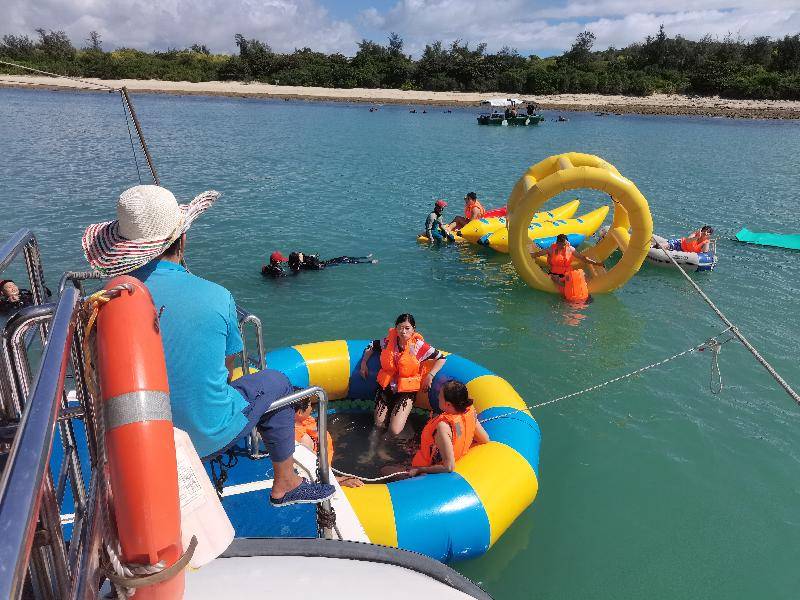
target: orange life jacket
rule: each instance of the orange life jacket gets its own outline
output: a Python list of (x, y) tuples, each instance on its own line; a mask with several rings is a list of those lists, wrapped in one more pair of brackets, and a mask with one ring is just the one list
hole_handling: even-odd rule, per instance
[(705, 235), (697, 233), (699, 237), (695, 238), (681, 238), (681, 249), (685, 252), (690, 252), (699, 253), (703, 251), (703, 245), (708, 241), (709, 237)]
[(575, 269), (567, 272), (564, 277), (564, 286), (563, 291), (565, 299), (570, 302), (577, 302), (586, 301), (589, 297), (588, 287), (583, 269)]
[[(314, 443), (314, 451), (317, 452), (318, 448), (319, 439), (316, 420), (313, 416), (308, 416), (300, 423), (295, 422), (295, 438), (296, 442), (300, 442), (307, 433)], [(332, 462), (333, 452), (333, 446), (331, 434), (328, 431), (327, 436), (327, 450), (329, 463)]]
[(422, 431), (420, 448), (415, 455), (412, 461), (412, 466), (417, 467), (431, 466), (441, 463), (442, 459), (435, 441), (435, 433), (439, 423), (445, 422), (451, 427), (454, 457), (456, 461), (465, 455), (469, 450), (473, 442), (477, 422), (474, 407), (470, 406), (464, 414), (451, 414), (443, 413), (429, 420)]
[(464, 213), (465, 218), (469, 219), (473, 219), (472, 214), (474, 208), (479, 208), (479, 214), (477, 218), (482, 218), (486, 215), (486, 211), (482, 204), (477, 200), (470, 200), (467, 204), (465, 208)]
[(388, 342), (386, 348), (382, 350), (380, 358), (381, 368), (377, 375), (377, 383), (382, 388), (389, 386), (392, 381), (396, 381), (398, 392), (416, 392), (420, 390), (422, 376), (421, 369), (421, 364), (417, 357), (411, 353), (411, 348), (414, 343), (423, 339), (418, 333), (414, 333), (402, 352), (398, 352), (397, 345), (397, 333), (395, 328), (391, 328), (388, 333)]
[(548, 248), (547, 258), (548, 266), (551, 273), (556, 274), (563, 275), (572, 270), (571, 264), (575, 250), (571, 245), (567, 244), (561, 252), (555, 242)]

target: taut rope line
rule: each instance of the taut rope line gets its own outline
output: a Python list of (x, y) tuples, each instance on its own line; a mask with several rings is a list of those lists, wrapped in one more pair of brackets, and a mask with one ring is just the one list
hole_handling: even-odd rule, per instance
[(120, 89), (103, 84), (69, 76), (49, 72), (6, 61), (0, 60), (0, 64), (2, 64), (29, 71), (58, 78), (62, 78), (97, 87), (107, 90), (110, 92), (116, 92)]
[(699, 286), (675, 260), (665, 248), (659, 244), (659, 247), (700, 296), (726, 325), (733, 334), (756, 359), (796, 403), (800, 404), (800, 396), (777, 372), (774, 368), (742, 334), (738, 329), (721, 311), (711, 300)]

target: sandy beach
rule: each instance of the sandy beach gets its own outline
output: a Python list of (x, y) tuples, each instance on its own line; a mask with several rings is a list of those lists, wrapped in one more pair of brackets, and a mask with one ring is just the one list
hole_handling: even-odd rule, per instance
[[(118, 88), (124, 86), (134, 93), (161, 93), (181, 95), (198, 95), (350, 102), (376, 104), (436, 105), (441, 106), (477, 106), (482, 99), (509, 96), (504, 93), (479, 93), (412, 91), (392, 89), (372, 89), (358, 88), (348, 89), (270, 85), (261, 83), (223, 82), (216, 81), (196, 83), (153, 80), (115, 80), (83, 79), (83, 84), (69, 80), (51, 77), (0, 75), (0, 87), (38, 88), (54, 90), (75, 89), (104, 91), (93, 87), (89, 83)], [(800, 101), (746, 100), (735, 100), (716, 97), (692, 97), (680, 95), (656, 94), (647, 97), (609, 96), (594, 94), (561, 94), (538, 96), (519, 96), (538, 103), (542, 108), (552, 110), (659, 115), (690, 115), (738, 118), (800, 119)]]

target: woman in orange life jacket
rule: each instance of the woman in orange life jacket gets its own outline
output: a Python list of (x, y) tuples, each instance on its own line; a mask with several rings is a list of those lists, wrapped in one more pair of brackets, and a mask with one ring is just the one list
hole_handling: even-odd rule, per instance
[(486, 212), (486, 210), (477, 198), (476, 192), (469, 192), (464, 198), (464, 212), (463, 216), (456, 216), (453, 220), (447, 227), (450, 232), (461, 229), (471, 220), (483, 218)]
[[(319, 439), (316, 420), (312, 415), (312, 407), (310, 398), (306, 398), (295, 405), (295, 441), (304, 446), (316, 454), (318, 450)], [(365, 483), (356, 477), (346, 476), (337, 476), (337, 480), (342, 486), (349, 487), (362, 487)], [(327, 432), (327, 440), (328, 460), (330, 465), (334, 452), (332, 438), (330, 432)]]
[[(380, 352), (380, 361), (381, 367), (377, 375), (378, 390), (376, 394), (375, 421), (376, 427), (387, 427), (392, 435), (399, 435), (404, 428), (418, 391), (429, 389), (435, 376), (444, 364), (445, 359), (440, 351), (426, 343), (420, 334), (416, 332), (414, 316), (406, 313), (397, 317), (395, 325), (382, 340), (375, 340), (365, 349), (360, 366), (360, 374), (365, 380), (369, 375), (367, 362), (374, 352)], [(434, 361), (428, 372), (424, 373), (423, 365), (424, 361)]]
[(711, 236), (714, 231), (711, 226), (705, 225), (699, 229), (693, 232), (687, 237), (675, 240), (668, 240), (665, 250), (672, 250), (697, 253), (706, 253), (709, 251)]
[(420, 447), (413, 458), (410, 467), (406, 465), (392, 465), (382, 469), (385, 474), (406, 474), (410, 477), (427, 474), (454, 472), (456, 461), (465, 455), (473, 444), (483, 444), (490, 441), (489, 436), (477, 419), (477, 414), (472, 406), (473, 402), (468, 396), (467, 387), (462, 383), (451, 379), (443, 385), (439, 393), (439, 405), (443, 412), (431, 418), (425, 426), (421, 434)]
[(541, 256), (547, 256), (549, 275), (556, 285), (563, 288), (565, 275), (572, 270), (572, 260), (576, 259), (587, 264), (603, 267), (603, 263), (587, 257), (578, 252), (575, 248), (571, 246), (567, 237), (565, 234), (559, 234), (556, 239), (556, 242), (546, 249), (540, 249), (531, 253), (531, 257), (534, 259)]

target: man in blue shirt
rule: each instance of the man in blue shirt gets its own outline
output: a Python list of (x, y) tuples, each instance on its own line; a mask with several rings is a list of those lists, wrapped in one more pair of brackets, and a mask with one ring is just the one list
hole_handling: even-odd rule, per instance
[(268, 449), (274, 468), (274, 482), (269, 500), (275, 506), (320, 502), (331, 497), (335, 490), (332, 485), (309, 482), (295, 474), (292, 457), (294, 449), (294, 409), (290, 406), (265, 414), (274, 401), (293, 392), (289, 379), (280, 372), (268, 369), (244, 376), (229, 384), (235, 357), (242, 349), (234, 298), (227, 289), (189, 273), (181, 264), (186, 244), (186, 232), (192, 221), (217, 199), (217, 192), (208, 192), (181, 208), (169, 190), (155, 186), (136, 186), (123, 193), (118, 203), (118, 220), (88, 227), (83, 240), (84, 251), (91, 265), (109, 275), (128, 273), (147, 284), (160, 315), (159, 321), (170, 387), (170, 399), (174, 425), (188, 433), (200, 455), (208, 457), (222, 453), (247, 437), (254, 427), (258, 427)]

